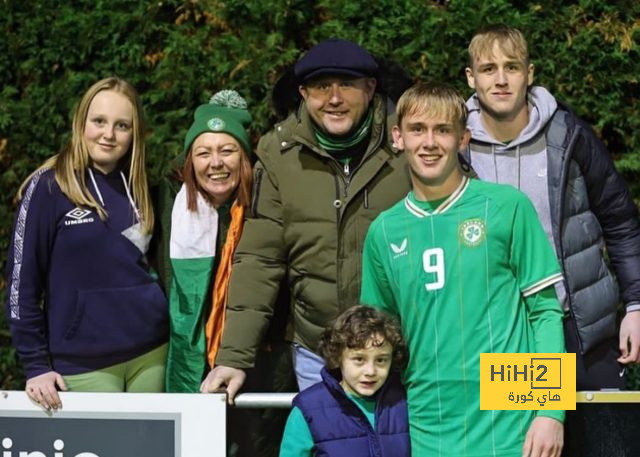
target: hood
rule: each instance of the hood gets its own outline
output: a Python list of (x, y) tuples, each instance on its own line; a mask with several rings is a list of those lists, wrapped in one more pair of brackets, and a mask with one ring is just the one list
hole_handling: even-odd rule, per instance
[(481, 109), (477, 94), (474, 93), (467, 101), (466, 104), (469, 110), (467, 125), (471, 132), (473, 141), (488, 143), (495, 146), (495, 152), (499, 152), (503, 150), (511, 149), (528, 141), (538, 134), (546, 125), (553, 115), (557, 108), (557, 102), (550, 92), (540, 86), (532, 86), (528, 92), (529, 122), (527, 126), (523, 129), (519, 136), (508, 144), (503, 143), (495, 139), (486, 132), (481, 117)]

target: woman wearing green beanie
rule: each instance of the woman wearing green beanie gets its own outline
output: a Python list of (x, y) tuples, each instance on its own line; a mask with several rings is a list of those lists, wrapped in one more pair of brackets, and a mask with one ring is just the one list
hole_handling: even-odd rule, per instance
[(209, 103), (201, 105), (195, 110), (193, 122), (186, 135), (184, 145), (184, 161), (178, 172), (178, 179), (166, 179), (161, 186), (158, 209), (160, 221), (160, 258), (165, 260), (160, 264), (160, 272), (169, 300), (171, 326), (166, 375), (166, 392), (197, 392), (204, 375), (213, 364), (222, 332), (232, 258), (242, 230), (244, 210), (249, 206), (251, 197), (252, 171), (249, 157), (251, 146), (247, 129), (251, 121), (245, 100), (235, 91), (224, 90), (215, 94)]

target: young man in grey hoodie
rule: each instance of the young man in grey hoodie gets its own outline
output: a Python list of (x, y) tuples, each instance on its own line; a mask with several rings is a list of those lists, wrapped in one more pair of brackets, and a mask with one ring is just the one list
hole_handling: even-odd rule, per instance
[[(604, 388), (624, 388), (624, 365), (640, 361), (640, 225), (636, 208), (626, 185), (616, 170), (608, 153), (589, 125), (556, 100), (545, 88), (533, 85), (534, 67), (529, 58), (526, 41), (519, 29), (503, 26), (495, 26), (475, 34), (469, 46), (469, 66), (466, 70), (467, 82), (476, 92), (467, 102), (469, 110), (468, 127), (473, 136), (465, 156), (481, 179), (510, 184), (525, 192), (533, 202), (548, 237), (554, 247), (563, 271), (564, 281), (555, 284), (558, 297), (565, 310), (564, 326), (567, 350), (577, 354), (577, 390), (594, 390)], [(621, 297), (626, 310), (620, 326), (616, 330), (616, 313)], [(603, 254), (605, 245), (615, 278), (610, 270)]]

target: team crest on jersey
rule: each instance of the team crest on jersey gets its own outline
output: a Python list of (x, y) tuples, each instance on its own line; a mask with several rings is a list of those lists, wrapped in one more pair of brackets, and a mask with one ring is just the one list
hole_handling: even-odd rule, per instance
[(69, 226), (70, 225), (75, 225), (79, 224), (90, 223), (94, 221), (94, 217), (86, 217), (91, 215), (91, 211), (80, 207), (77, 207), (72, 210), (66, 213), (65, 215), (68, 219), (64, 221), (65, 225)]
[(459, 241), (469, 247), (475, 247), (481, 244), (485, 240), (486, 232), (484, 221), (476, 218), (467, 220), (461, 223), (458, 228)]
[(393, 258), (395, 259), (401, 256), (406, 255), (407, 255), (407, 238), (404, 238), (400, 244), (399, 246), (393, 243), (390, 243), (390, 246), (394, 254), (395, 254)]

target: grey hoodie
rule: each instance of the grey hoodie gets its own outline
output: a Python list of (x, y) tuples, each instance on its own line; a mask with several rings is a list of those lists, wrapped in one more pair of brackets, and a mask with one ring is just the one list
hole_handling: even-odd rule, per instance
[[(469, 98), (466, 104), (469, 110), (467, 125), (472, 137), (469, 147), (470, 164), (480, 179), (498, 183), (509, 184), (523, 191), (531, 200), (537, 212), (546, 234), (555, 250), (555, 244), (553, 239), (547, 177), (547, 158), (545, 128), (557, 108), (557, 101), (544, 87), (535, 86), (530, 88), (528, 95), (529, 121), (527, 125), (514, 140), (507, 144), (497, 140), (487, 133), (482, 121), (480, 104), (476, 94)], [(567, 310), (566, 295), (563, 284), (559, 282), (556, 286), (557, 297)]]

